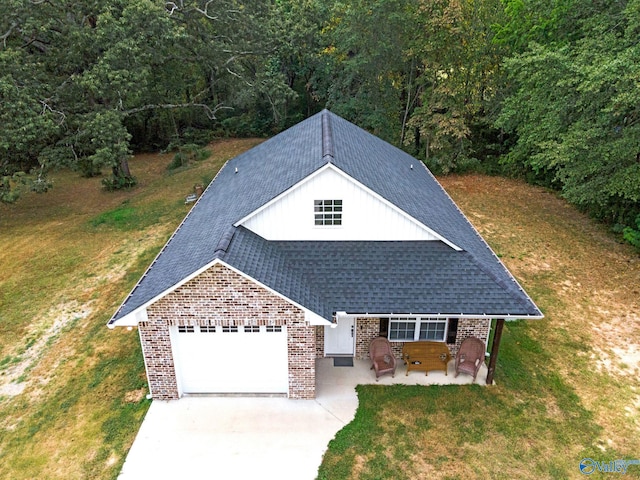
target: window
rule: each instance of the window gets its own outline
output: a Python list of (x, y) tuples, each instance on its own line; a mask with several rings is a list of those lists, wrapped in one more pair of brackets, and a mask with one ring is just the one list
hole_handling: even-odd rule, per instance
[(237, 333), (238, 331), (238, 327), (236, 326), (223, 326), (222, 329), (223, 333)]
[(416, 321), (407, 321), (407, 319), (399, 319), (390, 321), (390, 329), (389, 336), (390, 340), (405, 341), (403, 340), (413, 341), (415, 336)]
[(419, 339), (421, 340), (444, 341), (445, 326), (445, 322), (430, 322), (421, 322), (420, 325)]
[(188, 325), (184, 326), (178, 326), (178, 332), (181, 333), (194, 333), (195, 331), (195, 327), (192, 325)]
[(314, 217), (316, 226), (338, 225), (342, 225), (342, 215), (343, 207), (342, 200), (314, 200)]
[(203, 333), (215, 333), (216, 331), (216, 327), (213, 325), (204, 325), (200, 326), (200, 332)]
[(273, 333), (277, 333), (282, 332), (282, 326), (267, 326), (266, 328), (266, 332)]
[(392, 341), (417, 341), (421, 340), (438, 341), (444, 342), (447, 334), (447, 319), (440, 319), (415, 317), (409, 317), (405, 318), (395, 318), (389, 319), (389, 333), (388, 338)]
[(255, 325), (253, 326), (244, 326), (244, 332), (247, 333), (259, 333), (260, 329), (260, 327)]
[(450, 318), (448, 322), (447, 329), (447, 339), (446, 343), (451, 344), (455, 344), (456, 342), (457, 337), (458, 319), (456, 318)]

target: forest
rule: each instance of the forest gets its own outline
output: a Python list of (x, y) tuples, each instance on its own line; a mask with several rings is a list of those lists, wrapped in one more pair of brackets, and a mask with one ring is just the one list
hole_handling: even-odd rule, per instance
[(16, 202), (26, 190), (45, 192), (52, 187), (47, 174), (55, 169), (70, 168), (87, 177), (102, 176), (103, 187), (114, 190), (136, 185), (127, 161), (134, 152), (171, 151), (185, 145), (203, 145), (222, 137), (271, 136), (325, 107), (419, 158), (436, 174), (471, 171), (522, 178), (558, 192), (571, 203), (606, 224), (626, 240), (640, 249), (640, 0), (269, 0), (244, 2), (237, 0), (3, 0), (0, 6), (0, 202)]

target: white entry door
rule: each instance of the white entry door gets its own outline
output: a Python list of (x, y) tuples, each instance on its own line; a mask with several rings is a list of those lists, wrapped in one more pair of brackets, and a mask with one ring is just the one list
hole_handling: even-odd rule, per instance
[(288, 368), (287, 335), (285, 326), (235, 326), (231, 327), (209, 326), (191, 326), (187, 327), (170, 327), (177, 375), (181, 393), (288, 393)]
[(325, 356), (339, 355), (346, 356), (352, 356), (355, 352), (355, 318), (351, 317), (341, 317), (337, 318), (337, 325), (334, 329), (330, 326), (325, 326), (324, 338), (325, 344)]

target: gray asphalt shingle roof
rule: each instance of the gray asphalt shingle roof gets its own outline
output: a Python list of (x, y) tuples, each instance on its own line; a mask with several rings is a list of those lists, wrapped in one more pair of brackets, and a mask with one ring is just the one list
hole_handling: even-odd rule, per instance
[[(336, 115), (325, 110), (227, 162), (112, 319), (112, 323), (137, 309), (218, 258), (308, 309), (329, 320), (334, 312), (363, 313), (441, 313), (501, 316), (541, 316), (540, 312), (430, 173), (418, 160)], [(327, 160), (463, 250), (457, 251), (439, 241), (387, 242), (364, 242), (268, 241), (242, 227), (232, 227), (235, 223), (323, 166)]]

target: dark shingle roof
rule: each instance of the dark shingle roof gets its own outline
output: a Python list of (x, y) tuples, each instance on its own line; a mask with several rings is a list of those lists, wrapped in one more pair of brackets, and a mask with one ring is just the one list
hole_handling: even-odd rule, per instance
[[(137, 309), (218, 258), (326, 319), (335, 311), (355, 313), (442, 313), (503, 316), (542, 316), (539, 311), (427, 169), (416, 159), (345, 120), (325, 110), (231, 160), (224, 166), (110, 322), (114, 322)], [(270, 242), (242, 227), (232, 227), (235, 223), (317, 170), (329, 161), (463, 250), (457, 251), (439, 241), (399, 242)]]

